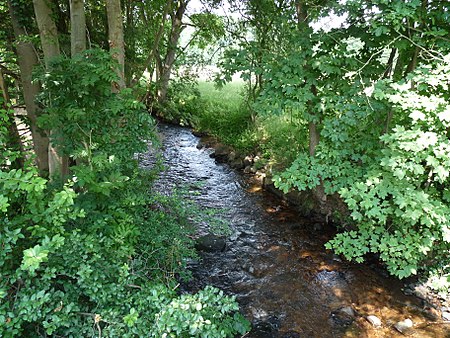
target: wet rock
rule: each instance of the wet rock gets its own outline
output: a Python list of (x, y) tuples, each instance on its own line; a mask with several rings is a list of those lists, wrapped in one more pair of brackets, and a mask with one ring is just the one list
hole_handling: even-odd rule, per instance
[(225, 239), (221, 237), (210, 234), (197, 238), (196, 242), (195, 247), (198, 251), (211, 252), (217, 252), (224, 251), (226, 244)]
[(236, 161), (234, 160), (239, 159), (240, 154), (233, 150), (229, 152), (228, 157), (228, 161), (231, 162)]
[(370, 315), (366, 317), (366, 319), (367, 321), (372, 324), (372, 326), (376, 328), (381, 327), (382, 323), (380, 319), (376, 316), (374, 315)]
[(245, 264), (241, 266), (242, 270), (246, 271), (251, 274), (254, 274), (255, 270), (254, 266), (246, 264)]
[(251, 156), (246, 156), (243, 161), (245, 167), (249, 167), (253, 164), (253, 160)]
[(236, 159), (234, 160), (230, 163), (230, 166), (235, 169), (240, 170), (244, 169), (244, 165), (241, 159)]
[(256, 174), (257, 170), (254, 166), (245, 166), (244, 171), (245, 174)]
[(347, 315), (351, 317), (355, 317), (356, 315), (356, 313), (354, 309), (350, 306), (346, 306), (346, 307), (341, 308), (338, 310), (339, 312)]
[(444, 311), (443, 313), (442, 311), (442, 319), (445, 321), (450, 321), (450, 312), (448, 312)]
[(347, 307), (343, 307), (339, 309), (332, 312), (331, 314), (331, 318), (336, 325), (340, 326), (348, 326), (352, 324), (355, 319), (356, 314), (352, 307), (348, 306)]
[(412, 327), (413, 327), (413, 323), (411, 319), (405, 319), (405, 320), (398, 322), (395, 325), (394, 323), (394, 328), (401, 333), (406, 334), (411, 331)]
[(342, 260), (338, 255), (334, 254), (332, 256), (332, 260), (336, 262), (342, 263)]
[(423, 311), (423, 313), (429, 320), (434, 321), (438, 321), (440, 318), (441, 313), (435, 308), (431, 306), (427, 306)]
[(407, 295), (412, 295), (417, 297), (425, 301), (428, 301), (433, 298), (431, 294), (430, 295), (430, 290), (424, 285), (417, 285), (411, 284), (405, 288), (404, 293)]
[(207, 136), (207, 133), (203, 131), (196, 130), (192, 130), (192, 134), (197, 137), (203, 137)]
[(277, 334), (277, 333), (280, 326), (280, 321), (276, 316), (272, 316), (263, 321), (259, 321), (254, 323), (250, 334), (255, 337), (262, 338), (272, 338), (278, 335)]
[(228, 155), (230, 151), (230, 148), (224, 145), (218, 145), (215, 149), (213, 155), (213, 156), (217, 162), (224, 163), (228, 161)]

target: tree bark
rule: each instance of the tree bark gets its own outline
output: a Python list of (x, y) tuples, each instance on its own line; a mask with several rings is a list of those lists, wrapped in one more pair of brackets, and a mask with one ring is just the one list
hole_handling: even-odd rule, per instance
[[(318, 204), (317, 206), (322, 214), (326, 215), (326, 219), (328, 223), (328, 218), (331, 213), (326, 203), (327, 201), (327, 195), (325, 194), (324, 185), (322, 180), (320, 177), (320, 184), (315, 187), (312, 192)], [(300, 32), (306, 32), (309, 28), (308, 13), (307, 8), (305, 2), (300, 0), (296, 0), (295, 4), (297, 16), (297, 27)], [(309, 138), (309, 156), (314, 157), (316, 153), (316, 149), (320, 141), (320, 134), (319, 129), (317, 123), (312, 120), (308, 122)], [(308, 103), (308, 112), (310, 116), (315, 116), (316, 114), (313, 110), (313, 100)], [(311, 85), (310, 91), (316, 98), (317, 94), (317, 89), (315, 85)], [(307, 64), (307, 70), (309, 67)]]
[(309, 122), (308, 126), (309, 132), (309, 152), (310, 156), (314, 157), (315, 155), (316, 148), (319, 143), (320, 139), (320, 135), (317, 129), (317, 127), (316, 123), (312, 122)]
[(71, 53), (72, 57), (86, 49), (86, 20), (84, 6), (84, 0), (70, 0), (70, 25), (71, 29), (70, 33), (71, 37)]
[[(309, 27), (307, 8), (304, 2), (297, 0), (295, 4), (297, 16), (297, 27), (300, 32), (307, 30)], [(311, 157), (315, 156), (316, 148), (320, 141), (320, 135), (317, 124), (311, 120), (308, 125), (309, 135), (309, 153)], [(311, 91), (314, 96), (317, 96), (317, 89), (313, 84), (311, 87)], [(311, 108), (309, 107), (309, 114), (313, 116), (315, 115)], [(309, 102), (309, 106), (311, 106), (313, 102)]]
[(53, 58), (60, 55), (60, 51), (57, 30), (55, 23), (52, 17), (53, 14), (51, 9), (47, 0), (33, 0), (33, 2), (36, 18), (37, 23), (39, 30), (42, 48), (44, 53), (44, 59), (46, 67), (49, 68), (50, 62)]
[(23, 93), (27, 115), (30, 122), (30, 126), (33, 142), (33, 146), (36, 156), (36, 160), (39, 171), (42, 176), (48, 175), (49, 169), (48, 149), (49, 145), (49, 140), (47, 135), (37, 127), (37, 118), (39, 111), (37, 104), (35, 103), (35, 99), (40, 90), (38, 83), (32, 83), (32, 73), (33, 69), (38, 63), (38, 59), (36, 53), (32, 44), (25, 39), (26, 33), (24, 29), (19, 23), (19, 18), (11, 0), (8, 3), (12, 24), (17, 43), (16, 50), (17, 54)]
[(394, 60), (396, 55), (397, 55), (397, 50), (396, 48), (392, 48), (390, 54), (387, 64), (386, 69), (383, 75), (383, 79), (387, 79), (391, 77), (392, 73)]
[(176, 12), (172, 16), (172, 25), (168, 43), (167, 50), (163, 65), (161, 71), (161, 75), (159, 80), (158, 99), (158, 103), (162, 103), (166, 102), (168, 86), (172, 70), (176, 55), (177, 48), (179, 41), (180, 35), (183, 29), (182, 24), (182, 19), (187, 8), (188, 0), (179, 0)]
[[(137, 70), (137, 74), (131, 82), (131, 86), (133, 86), (138, 83), (138, 82), (143, 75), (146, 69), (148, 69), (154, 60), (157, 72), (159, 72), (159, 68), (160, 58), (158, 51), (158, 47), (160, 43), (161, 39), (163, 35), (167, 16), (170, 8), (172, 0), (167, 0), (161, 17), (161, 21), (157, 31), (153, 45), (151, 50), (141, 69)], [(141, 7), (140, 11), (142, 19), (147, 24), (147, 18), (145, 15), (143, 7)], [(151, 78), (153, 71), (153, 69), (149, 70)], [(159, 77), (157, 75), (157, 80)]]
[(8, 140), (7, 140), (9, 148), (19, 152), (20, 154), (11, 165), (11, 167), (16, 169), (23, 168), (24, 162), (23, 158), (24, 152), (24, 148), (18, 131), (13, 112), (9, 105), (10, 103), (10, 99), (8, 90), (1, 68), (0, 70), (0, 90), (2, 91), (3, 101), (3, 107), (9, 116), (10, 119), (8, 127)]
[(106, 5), (108, 25), (108, 31), (110, 51), (114, 51), (113, 56), (117, 61), (119, 65), (117, 72), (119, 77), (118, 86), (118, 90), (125, 88), (125, 77), (124, 73), (125, 57), (124, 45), (122, 12), (121, 11), (120, 0), (106, 0)]
[[(47, 70), (49, 70), (52, 59), (60, 55), (60, 52), (58, 36), (56, 25), (53, 19), (53, 14), (51, 9), (47, 0), (33, 0), (37, 24), (39, 30), (41, 43), (44, 54), (44, 60)], [(51, 140), (52, 136), (52, 131), (50, 131), (50, 141), (48, 149), (49, 151), (48, 159), (49, 167), (49, 173), (50, 177), (60, 174), (63, 179), (68, 173), (68, 158), (63, 158), (58, 154), (56, 149), (53, 145)]]

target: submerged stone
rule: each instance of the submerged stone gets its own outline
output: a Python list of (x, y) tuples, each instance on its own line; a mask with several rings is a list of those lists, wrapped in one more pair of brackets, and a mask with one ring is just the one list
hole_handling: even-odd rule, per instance
[(224, 251), (226, 244), (225, 240), (223, 237), (215, 236), (217, 235), (208, 234), (197, 239), (196, 242), (195, 247), (198, 251), (211, 252), (217, 252)]
[(381, 327), (382, 323), (380, 319), (376, 316), (374, 315), (370, 315), (366, 317), (367, 321), (372, 324), (375, 328)]
[(340, 326), (348, 326), (352, 324), (355, 319), (356, 314), (352, 307), (348, 306), (344, 307), (343, 307), (336, 310), (331, 313), (331, 318), (335, 324), (339, 325)]
[(442, 319), (445, 321), (450, 321), (450, 312), (442, 312)]
[(405, 334), (411, 330), (413, 326), (413, 323), (411, 319), (405, 319), (405, 320), (398, 322), (394, 325), (394, 328), (401, 333)]

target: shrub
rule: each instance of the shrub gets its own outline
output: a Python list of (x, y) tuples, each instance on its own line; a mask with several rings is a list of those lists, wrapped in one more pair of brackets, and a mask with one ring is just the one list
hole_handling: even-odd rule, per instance
[[(61, 187), (38, 176), (37, 169), (27, 163), (24, 169), (11, 169), (9, 160), (14, 155), (8, 149), (3, 153), (0, 174), (0, 220), (3, 225), (0, 231), (0, 336), (9, 337), (42, 337), (47, 336), (84, 337), (92, 336), (121, 337), (158, 336), (162, 326), (167, 333), (177, 326), (195, 336), (204, 336), (218, 329), (224, 337), (246, 332), (247, 323), (237, 312), (237, 302), (213, 289), (207, 289), (196, 295), (177, 295), (174, 275), (185, 274), (184, 262), (194, 254), (192, 241), (189, 236), (190, 213), (177, 197), (161, 197), (148, 194), (155, 173), (141, 171), (132, 155), (143, 149), (151, 135), (152, 125), (146, 112), (125, 93), (112, 94), (110, 82), (114, 75), (111, 58), (102, 51), (89, 51), (72, 60), (60, 59), (54, 62), (55, 70), (43, 78), (44, 90), (41, 98), (49, 107), (41, 122), (57, 131), (56, 143), (61, 154), (77, 157), (78, 163), (70, 168), (73, 176)], [(198, 308), (190, 305), (194, 301), (203, 301), (200, 315), (213, 324), (198, 328)], [(185, 318), (178, 312), (172, 319), (169, 315), (175, 304), (186, 307)], [(4, 140), (7, 128), (0, 128), (0, 141)]]

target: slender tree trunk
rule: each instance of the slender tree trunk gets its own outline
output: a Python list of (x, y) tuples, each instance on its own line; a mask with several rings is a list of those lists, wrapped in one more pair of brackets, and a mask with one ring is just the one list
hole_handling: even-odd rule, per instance
[(34, 150), (36, 157), (37, 166), (42, 176), (48, 175), (49, 169), (48, 149), (49, 145), (49, 140), (47, 135), (37, 127), (37, 118), (39, 111), (37, 104), (35, 103), (35, 99), (40, 90), (39, 85), (32, 82), (32, 73), (33, 69), (38, 63), (38, 59), (32, 43), (27, 42), (25, 29), (18, 23), (20, 22), (15, 8), (11, 0), (8, 3), (13, 28), (17, 43), (16, 48), (24, 99), (28, 118), (29, 118)]
[[(297, 0), (295, 4), (296, 8), (297, 16), (297, 27), (300, 32), (307, 30), (309, 28), (308, 15), (306, 6), (304, 2)], [(320, 139), (320, 134), (316, 122), (310, 121), (308, 125), (309, 135), (309, 152), (310, 156), (315, 156), (316, 148), (319, 143)], [(317, 96), (317, 89), (313, 84), (310, 89), (314, 96)], [(314, 116), (314, 112), (313, 112), (311, 107), (309, 107), (309, 114)], [(312, 102), (309, 102), (308, 106), (312, 106)]]
[[(39, 30), (41, 43), (44, 54), (44, 60), (47, 69), (50, 69), (51, 60), (55, 57), (60, 55), (60, 52), (57, 28), (53, 19), (53, 14), (51, 9), (47, 0), (33, 0), (33, 2), (37, 23)], [(68, 159), (59, 156), (56, 149), (53, 145), (51, 140), (52, 136), (52, 131), (50, 131), (49, 156), (48, 154), (49, 170), (49, 175), (52, 177), (59, 174), (63, 179), (68, 173)]]
[(44, 53), (44, 59), (46, 67), (49, 68), (50, 62), (53, 58), (60, 55), (59, 41), (58, 39), (57, 28), (53, 19), (53, 14), (51, 9), (47, 0), (33, 0), (33, 2), (36, 18), (37, 23), (39, 30), (42, 48)]
[(70, 0), (70, 12), (71, 32), (70, 30), (71, 38), (71, 53), (72, 57), (86, 49), (86, 20), (84, 6), (84, 0)]
[(124, 68), (125, 62), (124, 40), (123, 33), (123, 21), (120, 3), (120, 0), (106, 0), (106, 8), (107, 12), (108, 26), (109, 42), (110, 50), (114, 51), (113, 56), (118, 62), (119, 66), (117, 72), (119, 77), (118, 88), (116, 89), (121, 89), (125, 88)]
[(397, 55), (397, 50), (396, 48), (392, 48), (390, 54), (387, 64), (386, 69), (383, 75), (383, 78), (386, 79), (391, 77), (392, 73), (394, 60), (396, 55)]
[(11, 120), (8, 126), (8, 146), (12, 149), (19, 151), (20, 155), (12, 164), (11, 167), (16, 169), (23, 168), (24, 161), (23, 158), (24, 153), (24, 149), (17, 127), (12, 109), (9, 108), (10, 100), (9, 93), (6, 82), (5, 82), (2, 70), (0, 68), (0, 90), (2, 91), (3, 101), (3, 107), (8, 114)]
[(309, 152), (310, 156), (314, 157), (315, 155), (316, 148), (319, 143), (320, 139), (320, 135), (318, 130), (317, 129), (317, 124), (313, 122), (309, 122), (308, 126), (309, 134)]
[(168, 43), (167, 52), (165, 57), (163, 66), (161, 71), (161, 75), (159, 80), (158, 101), (160, 103), (164, 103), (167, 97), (167, 92), (170, 78), (173, 65), (175, 60), (177, 48), (179, 41), (180, 35), (183, 29), (182, 24), (182, 19), (187, 7), (188, 1), (184, 0), (180, 0), (178, 3), (178, 7), (176, 11), (172, 16), (172, 25)]
[[(327, 223), (329, 217), (331, 213), (329, 206), (326, 205), (327, 199), (327, 195), (325, 194), (323, 182), (321, 178), (320, 184), (313, 189), (313, 194), (318, 204), (317, 206), (320, 210), (326, 217)], [(295, 7), (296, 5), (297, 19), (297, 24), (299, 32), (306, 32), (309, 28), (308, 13), (306, 5), (303, 0), (296, 0)], [(316, 149), (320, 141), (320, 134), (318, 126), (315, 121), (311, 120), (308, 124), (309, 136), (309, 153), (311, 157), (314, 157), (316, 153)], [(311, 100), (308, 104), (309, 113), (312, 117), (316, 115), (312, 107), (313, 103)], [(317, 94), (317, 89), (315, 85), (311, 85), (311, 92), (316, 98)]]
[[(143, 65), (144, 66), (135, 73), (139, 74), (131, 81), (131, 86), (134, 86), (140, 79), (143, 75), (146, 69), (148, 69), (154, 60), (156, 72), (160, 72), (159, 71), (159, 64), (162, 64), (158, 51), (159, 44), (163, 35), (167, 16), (171, 6), (172, 0), (167, 0), (161, 17), (161, 21), (151, 50), (146, 60)], [(141, 16), (144, 23), (148, 24), (146, 16), (142, 7), (140, 9)], [(152, 77), (153, 70), (149, 70), (151, 74)], [(157, 74), (156, 78), (158, 79), (159, 77)]]
[[(386, 69), (383, 75), (383, 78), (386, 79), (391, 78), (394, 74), (395, 70), (394, 69), (394, 62), (396, 54), (398, 59), (401, 55), (397, 55), (397, 50), (396, 48), (392, 48), (390, 54), (387, 64)], [(383, 134), (386, 134), (389, 130), (391, 121), (393, 117), (393, 111), (394, 110), (390, 109), (387, 114), (384, 130), (383, 129)]]

